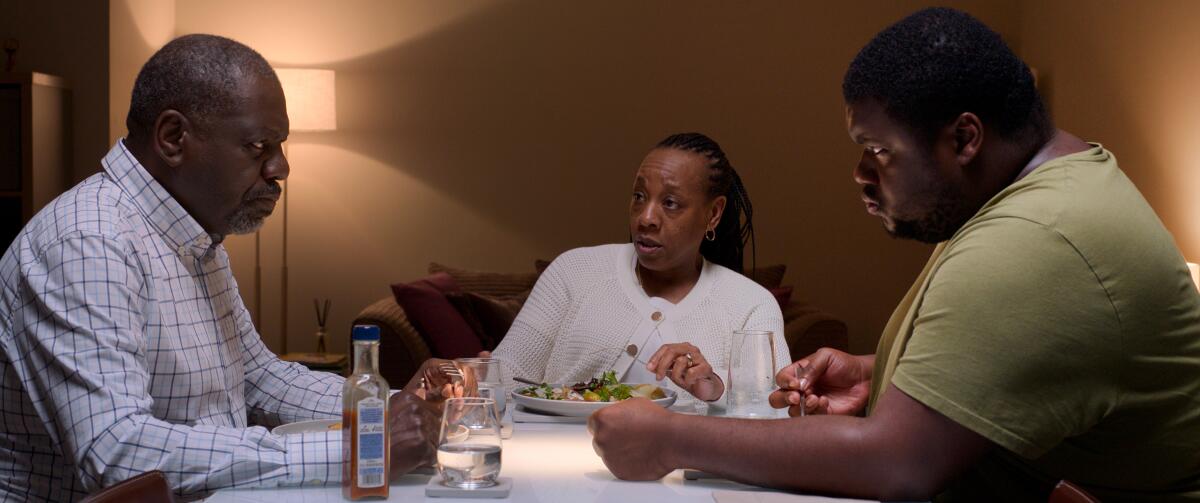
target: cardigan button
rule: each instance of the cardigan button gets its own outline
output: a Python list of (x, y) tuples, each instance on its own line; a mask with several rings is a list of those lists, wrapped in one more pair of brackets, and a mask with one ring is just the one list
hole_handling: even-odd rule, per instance
[(636, 345), (635, 344), (631, 344), (626, 347), (626, 352), (629, 356), (633, 357), (637, 355), (638, 349)]
[(653, 321), (657, 322), (662, 320), (663, 316), (661, 312), (655, 311), (651, 316), (652, 321)]

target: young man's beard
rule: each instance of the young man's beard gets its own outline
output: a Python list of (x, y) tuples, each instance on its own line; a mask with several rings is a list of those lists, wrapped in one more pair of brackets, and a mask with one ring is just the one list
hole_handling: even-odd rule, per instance
[(925, 214), (915, 219), (893, 219), (893, 226), (888, 231), (891, 236), (898, 239), (910, 239), (929, 244), (935, 244), (950, 239), (970, 218), (975, 212), (965, 206), (964, 196), (948, 184), (938, 187), (937, 193), (932, 195), (932, 203)]

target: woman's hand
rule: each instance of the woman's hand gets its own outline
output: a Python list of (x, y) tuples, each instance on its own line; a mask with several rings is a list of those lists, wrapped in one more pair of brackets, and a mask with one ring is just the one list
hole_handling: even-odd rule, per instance
[(712, 368), (696, 346), (689, 343), (663, 344), (659, 349), (648, 361), (647, 370), (655, 373), (658, 380), (668, 377), (678, 386), (686, 390), (700, 400), (714, 401), (724, 393), (724, 382), (714, 373)]
[(821, 348), (816, 352), (786, 367), (777, 374), (776, 381), (780, 389), (772, 393), (769, 399), (774, 408), (787, 408), (790, 416), (800, 416), (802, 406), (807, 414), (855, 415), (864, 409), (869, 397), (874, 359), (874, 355), (858, 356), (829, 348)]

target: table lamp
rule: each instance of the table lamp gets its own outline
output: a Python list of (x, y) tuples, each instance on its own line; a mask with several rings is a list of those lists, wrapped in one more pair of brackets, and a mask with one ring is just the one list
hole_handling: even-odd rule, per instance
[[(285, 95), (290, 126), (290, 132), (309, 132), (332, 131), (337, 129), (336, 108), (335, 74), (333, 70), (288, 68), (275, 70)], [(282, 244), (281, 307), (281, 353), (287, 353), (288, 315), (288, 193), (286, 180), (282, 184)], [(256, 285), (261, 283), (260, 274), (256, 268)], [(259, 241), (256, 235), (256, 256), (258, 252)], [(287, 151), (287, 143), (284, 147), (285, 156)]]

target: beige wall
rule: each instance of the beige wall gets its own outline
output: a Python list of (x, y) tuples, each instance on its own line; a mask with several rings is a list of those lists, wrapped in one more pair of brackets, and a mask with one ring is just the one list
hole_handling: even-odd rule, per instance
[[(255, 47), (277, 66), (332, 68), (338, 72), (339, 131), (292, 135), (289, 210), (292, 350), (312, 348), (312, 297), (333, 297), (332, 331), (342, 345), (352, 316), (366, 304), (388, 294), (387, 283), (422, 276), (429, 260), (488, 270), (530, 270), (533, 259), (550, 257), (571, 247), (627, 240), (626, 208), (632, 173), (650, 145), (671, 132), (704, 131), (721, 142), (746, 181), (755, 204), (759, 264), (786, 262), (798, 293), (849, 321), (856, 351), (869, 351), (889, 312), (923, 262), (928, 248), (889, 239), (863, 210), (849, 172), (858, 152), (844, 134), (839, 81), (849, 60), (871, 35), (923, 2), (881, 2), (850, 6), (827, 3), (760, 2), (749, 4), (644, 2), (564, 3), (548, 1), (482, 2), (263, 2), (179, 0), (176, 33), (209, 32), (229, 36)], [(1018, 12), (1002, 2), (957, 2), (1006, 34), (1016, 34)]]
[(141, 66), (160, 48), (174, 37), (175, 23), (175, 2), (167, 0), (109, 0), (109, 70), (108, 74), (109, 88), (108, 103), (110, 107), (108, 130), (109, 142), (113, 143), (127, 134), (125, 119), (129, 107), (133, 85)]
[(1115, 153), (1122, 168), (1141, 190), (1174, 236), (1185, 257), (1194, 262), (1200, 261), (1200, 157), (1194, 147), (1200, 138), (1200, 41), (1195, 24), (1200, 20), (1200, 1), (1176, 0), (1105, 2), (1059, 0), (1055, 2), (1028, 2), (1021, 19), (1021, 37), (1026, 59), (1038, 68), (1048, 90), (1048, 100), (1059, 126), (1091, 141), (1100, 142)]
[[(914, 1), (842, 5), (815, 2), (679, 3), (629, 1), (588, 4), (529, 0), (461, 2), (177, 0), (173, 33), (211, 32), (236, 38), (258, 49), (276, 66), (332, 68), (338, 72), (339, 131), (331, 133), (294, 133), (290, 142), (290, 350), (312, 349), (312, 297), (333, 297), (332, 344), (343, 345), (349, 322), (362, 306), (388, 294), (387, 283), (419, 277), (430, 260), (488, 270), (529, 270), (531, 261), (572, 247), (627, 239), (625, 210), (631, 174), (649, 146), (671, 131), (700, 130), (720, 140), (748, 184), (756, 209), (760, 264), (785, 262), (799, 294), (842, 317), (851, 325), (853, 351), (869, 351), (893, 306), (923, 262), (927, 247), (889, 239), (862, 209), (849, 173), (858, 152), (844, 134), (839, 89), (842, 72), (859, 47), (881, 28), (925, 3)], [(1199, 174), (1189, 141), (1200, 128), (1200, 105), (1192, 89), (1200, 76), (1200, 60), (1188, 21), (1200, 13), (1194, 2), (979, 1), (955, 3), (996, 28), (1038, 71), (1060, 125), (1111, 147), (1192, 260), (1200, 256)], [(276, 215), (265, 231), (266, 319), (276, 314), (280, 224)], [(253, 297), (253, 238), (235, 238), (228, 243), (248, 305)], [(119, 62), (114, 52), (112, 86), (130, 85), (139, 63)], [(123, 121), (128, 90), (112, 90), (112, 116)], [(278, 349), (277, 322), (264, 325), (264, 339)], [(113, 0), (114, 31), (119, 8), (142, 0)], [(149, 16), (164, 19), (161, 2)], [(129, 10), (146, 14), (150, 3)], [(136, 52), (144, 60), (151, 42)]]
[[(19, 72), (36, 71), (64, 77), (70, 82), (71, 123), (69, 144), (72, 148), (65, 180), (71, 184), (99, 171), (99, 160), (109, 148), (107, 133), (109, 112), (107, 75), (108, 67), (108, 42), (107, 5), (103, 2), (77, 2), (66, 0), (0, 0), (0, 39), (15, 38), (21, 41), (14, 70)], [(6, 56), (0, 51), (0, 72)]]

